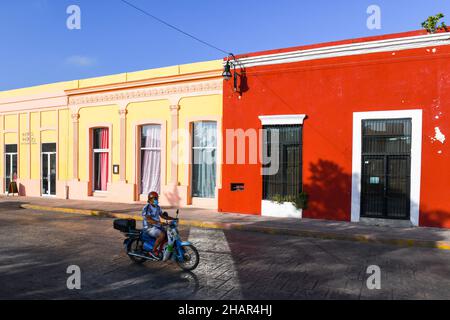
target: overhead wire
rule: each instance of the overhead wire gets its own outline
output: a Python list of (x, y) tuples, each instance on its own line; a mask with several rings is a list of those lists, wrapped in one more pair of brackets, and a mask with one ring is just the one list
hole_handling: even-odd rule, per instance
[(175, 26), (164, 20), (158, 17), (144, 9), (141, 8), (126, 0), (120, 0), (121, 2), (151, 18), (162, 24), (163, 24), (172, 29), (188, 37), (209, 47), (227, 55), (232, 55), (227, 51), (222, 49), (212, 44), (193, 35), (185, 31), (180, 28)]

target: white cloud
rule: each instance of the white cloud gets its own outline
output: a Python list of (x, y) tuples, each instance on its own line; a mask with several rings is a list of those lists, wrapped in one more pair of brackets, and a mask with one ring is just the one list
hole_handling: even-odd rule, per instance
[(77, 55), (72, 55), (74, 56), (71, 56), (66, 59), (66, 63), (75, 66), (86, 67), (95, 65), (96, 62), (95, 59), (90, 57)]

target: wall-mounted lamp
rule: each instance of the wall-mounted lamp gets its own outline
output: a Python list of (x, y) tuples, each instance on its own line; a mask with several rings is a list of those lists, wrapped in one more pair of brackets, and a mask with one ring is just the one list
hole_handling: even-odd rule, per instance
[(229, 81), (231, 79), (232, 75), (231, 70), (231, 66), (229, 60), (227, 60), (226, 65), (224, 67), (224, 71), (222, 75), (225, 81)]
[(233, 61), (232, 66), (233, 64), (233, 73), (235, 74), (232, 74), (231, 69), (231, 65), (229, 57), (227, 59), (226, 63), (224, 67), (224, 70), (222, 75), (225, 81), (229, 81), (232, 77), (233, 78), (234, 84), (234, 92), (238, 92), (238, 79), (242, 78), (241, 77), (241, 73), (240, 75), (236, 70), (236, 62), (237, 60), (235, 56), (231, 53), (230, 52), (230, 57), (232, 57)]

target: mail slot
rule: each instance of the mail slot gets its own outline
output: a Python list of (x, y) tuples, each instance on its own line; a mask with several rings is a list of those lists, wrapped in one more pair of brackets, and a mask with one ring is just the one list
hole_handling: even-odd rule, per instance
[(231, 191), (234, 192), (240, 191), (244, 191), (245, 186), (244, 183), (232, 183), (231, 186)]

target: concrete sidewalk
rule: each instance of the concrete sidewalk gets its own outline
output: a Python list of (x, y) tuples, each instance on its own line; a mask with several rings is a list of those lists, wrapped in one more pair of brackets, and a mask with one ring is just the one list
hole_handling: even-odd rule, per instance
[[(364, 224), (346, 222), (308, 219), (291, 219), (266, 217), (228, 213), (220, 213), (211, 210), (192, 208), (181, 208), (180, 213), (180, 224), (186, 226), (205, 228), (231, 230), (229, 229), (306, 237), (374, 243), (413, 247), (424, 247), (450, 250), (450, 230), (434, 228), (399, 228), (363, 225)], [(0, 207), (10, 204), (19, 205), (23, 208), (36, 210), (61, 212), (115, 218), (132, 218), (142, 220), (140, 213), (144, 203), (128, 204), (93, 201), (65, 200), (49, 198), (11, 197), (0, 196)], [(170, 215), (174, 215), (174, 209), (167, 209)]]

